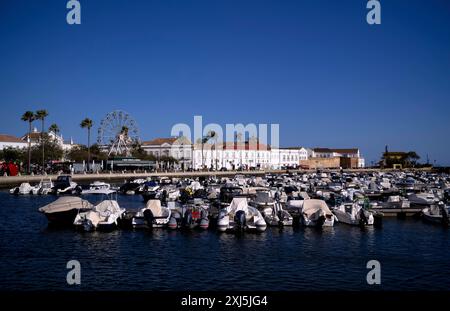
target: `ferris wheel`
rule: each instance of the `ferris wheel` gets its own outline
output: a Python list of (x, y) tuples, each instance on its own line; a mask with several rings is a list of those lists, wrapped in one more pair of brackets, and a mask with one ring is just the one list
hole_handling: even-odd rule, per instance
[(127, 113), (121, 110), (117, 110), (109, 113), (106, 116), (101, 122), (98, 131), (98, 135), (97, 142), (99, 146), (109, 147), (108, 157), (112, 154), (118, 155), (129, 156), (132, 146), (140, 141), (138, 127), (136, 121)]

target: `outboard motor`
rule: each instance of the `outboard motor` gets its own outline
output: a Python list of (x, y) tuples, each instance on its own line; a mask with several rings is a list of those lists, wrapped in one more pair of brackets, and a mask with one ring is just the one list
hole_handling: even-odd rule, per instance
[(149, 228), (153, 228), (154, 216), (151, 210), (147, 209), (146, 209), (143, 214), (144, 214), (144, 218), (147, 223), (147, 224)]
[(282, 210), (280, 210), (277, 212), (277, 216), (279, 220), (278, 223), (279, 226), (282, 227), (284, 226), (284, 212), (283, 214)]
[(187, 210), (184, 215), (182, 223), (182, 226), (185, 228), (191, 228), (192, 224), (193, 226), (193, 221), (192, 212), (191, 210)]
[(85, 232), (89, 232), (93, 230), (94, 227), (91, 221), (92, 220), (86, 219), (85, 219), (82, 224), (83, 224), (83, 229)]
[(234, 219), (237, 229), (241, 231), (244, 230), (244, 229), (246, 225), (246, 218), (245, 211), (240, 210), (236, 212)]
[(442, 220), (445, 226), (450, 224), (450, 219), (448, 210), (445, 205), (446, 204), (440, 204), (440, 208), (442, 216)]
[(368, 220), (366, 215), (364, 209), (361, 208), (359, 212), (359, 222), (361, 226), (368, 225)]
[(161, 201), (163, 204), (167, 203), (167, 191), (165, 190), (164, 189), (161, 195)]

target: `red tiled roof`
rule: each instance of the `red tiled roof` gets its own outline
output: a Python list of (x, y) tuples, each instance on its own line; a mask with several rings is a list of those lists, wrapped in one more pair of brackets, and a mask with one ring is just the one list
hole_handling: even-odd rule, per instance
[(20, 143), (24, 143), (24, 141), (17, 137), (11, 135), (5, 134), (0, 134), (0, 142), (11, 142)]
[(260, 151), (270, 150), (270, 146), (265, 144), (255, 143), (251, 143), (249, 144), (248, 142), (242, 143), (225, 142), (224, 144), (223, 142), (223, 149), (226, 150), (262, 150)]
[(323, 153), (332, 153), (332, 152), (348, 154), (354, 154), (358, 153), (358, 148), (337, 149), (334, 148), (313, 148), (314, 152)]
[(165, 143), (172, 144), (179, 138), (157, 138), (149, 141), (145, 141), (141, 144), (144, 145), (161, 145)]

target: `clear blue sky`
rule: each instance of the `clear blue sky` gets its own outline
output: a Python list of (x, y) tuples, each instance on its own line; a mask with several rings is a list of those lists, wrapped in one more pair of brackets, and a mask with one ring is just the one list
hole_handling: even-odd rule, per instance
[(66, 1), (0, 0), (0, 105), (3, 109), (0, 132), (18, 135), (26, 133), (27, 125), (19, 119), (23, 111), (44, 108), (50, 112), (47, 124), (57, 122), (66, 138), (73, 137), (77, 142), (86, 143), (86, 133), (79, 128), (80, 120), (89, 115), (97, 125), (106, 113), (115, 109), (124, 109), (134, 117), (140, 126), (142, 139), (169, 136), (172, 125), (179, 122), (192, 123), (194, 115), (203, 115), (205, 123), (280, 123), (281, 145), (288, 146), (359, 147), (369, 162), (378, 159), (386, 144), (393, 150), (415, 150), (425, 159), (427, 154), (439, 164), (450, 165), (450, 0), (382, 0), (382, 25), (370, 27), (366, 22), (366, 0), (325, 1), (249, 0), (144, 0), (82, 0), (82, 25), (72, 27), (66, 23)]

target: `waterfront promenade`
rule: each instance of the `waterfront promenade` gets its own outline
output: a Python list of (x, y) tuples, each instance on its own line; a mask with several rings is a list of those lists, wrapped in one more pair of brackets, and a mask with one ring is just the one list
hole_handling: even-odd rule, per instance
[[(168, 177), (189, 178), (204, 176), (232, 177), (238, 174), (253, 176), (261, 176), (267, 174), (301, 173), (312, 173), (318, 170), (255, 170), (253, 171), (203, 171), (185, 172), (181, 171), (177, 172), (172, 171), (168, 172), (163, 171), (157, 172), (110, 172), (87, 174), (73, 174), (72, 177), (73, 181), (88, 183), (95, 180), (108, 181), (124, 182), (125, 180), (152, 177), (160, 177), (164, 176)], [(0, 176), (0, 188), (16, 187), (25, 181), (32, 184), (37, 183), (42, 179), (47, 179), (56, 180), (58, 175), (23, 175), (19, 176)], [(382, 171), (385, 172), (392, 171), (392, 169), (376, 169), (367, 168), (363, 169), (345, 169), (342, 171), (351, 173), (376, 172)], [(322, 169), (321, 172), (339, 172), (339, 169)], [(419, 169), (428, 171), (431, 169)]]

